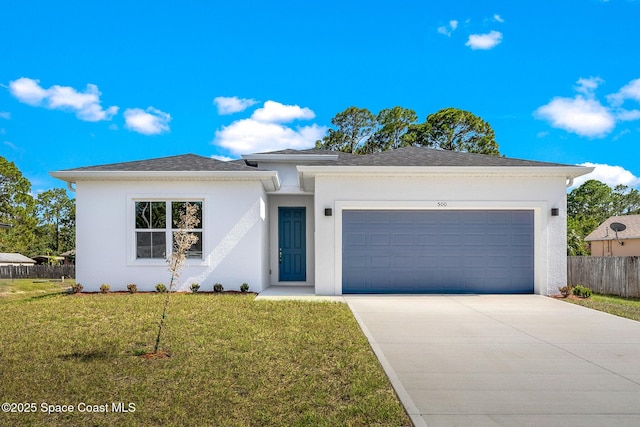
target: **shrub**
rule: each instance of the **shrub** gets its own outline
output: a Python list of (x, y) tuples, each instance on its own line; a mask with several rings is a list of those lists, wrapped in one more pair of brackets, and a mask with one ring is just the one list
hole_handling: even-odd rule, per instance
[(166, 286), (162, 283), (157, 283), (159, 284), (156, 284), (155, 288), (158, 293), (165, 293), (167, 290)]
[(83, 290), (83, 285), (79, 283), (76, 284), (71, 286), (72, 293), (81, 293)]
[(580, 285), (576, 285), (573, 289), (573, 295), (575, 295), (582, 298), (588, 298), (592, 295), (592, 291), (590, 288)]
[(100, 287), (101, 294), (102, 293), (108, 293), (110, 290), (110, 285), (108, 284), (102, 284)]
[(558, 288), (563, 297), (565, 297), (565, 298), (572, 294), (573, 286), (574, 285), (566, 285), (566, 286), (559, 288)]
[(200, 286), (198, 283), (192, 283), (190, 287), (191, 292), (194, 293), (195, 293), (199, 290)]
[(240, 291), (244, 293), (245, 293), (249, 290), (249, 286), (248, 283), (244, 282), (240, 287)]
[(214, 292), (219, 293), (223, 291), (224, 289), (222, 284), (218, 283), (215, 283), (213, 287)]
[(128, 284), (127, 287), (128, 292), (133, 294), (137, 292), (137, 285), (135, 284)]

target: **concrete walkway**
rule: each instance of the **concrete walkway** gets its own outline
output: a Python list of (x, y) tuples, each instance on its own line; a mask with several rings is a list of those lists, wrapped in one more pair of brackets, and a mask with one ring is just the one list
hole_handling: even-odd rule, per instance
[(445, 296), (344, 296), (364, 331), (416, 426), (639, 426), (640, 422), (640, 323), (537, 295)]

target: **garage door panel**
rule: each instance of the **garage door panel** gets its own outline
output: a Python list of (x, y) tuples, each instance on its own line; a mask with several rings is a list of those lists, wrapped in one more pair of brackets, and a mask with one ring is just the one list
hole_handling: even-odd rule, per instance
[(390, 222), (390, 218), (391, 212), (387, 211), (373, 211), (369, 212), (369, 222), (372, 223), (383, 224), (387, 224)]
[(528, 234), (513, 234), (512, 237), (511, 245), (514, 246), (530, 246), (532, 243), (532, 236)]
[(533, 293), (534, 258), (533, 211), (386, 211), (344, 210), (343, 215), (343, 293)]
[(394, 234), (393, 237), (393, 245), (396, 246), (413, 246), (414, 244), (414, 236), (410, 234)]
[(390, 238), (389, 239), (389, 234), (370, 234), (370, 237), (369, 244), (373, 246), (385, 246), (385, 247), (389, 246)]
[(350, 247), (359, 246), (365, 246), (366, 244), (366, 237), (367, 237), (365, 233), (361, 232), (359, 233), (351, 232), (347, 234), (346, 233), (344, 238), (345, 242), (344, 242), (346, 246)]
[(416, 244), (419, 246), (433, 246), (437, 245), (437, 236), (434, 234), (416, 234)]

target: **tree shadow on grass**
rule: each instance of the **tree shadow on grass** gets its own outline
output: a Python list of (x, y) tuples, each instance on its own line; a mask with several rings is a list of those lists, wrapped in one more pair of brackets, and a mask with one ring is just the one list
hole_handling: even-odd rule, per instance
[(115, 356), (112, 351), (104, 350), (90, 350), (83, 352), (75, 352), (58, 356), (64, 360), (73, 360), (83, 362), (90, 362), (98, 360), (104, 360), (113, 358)]

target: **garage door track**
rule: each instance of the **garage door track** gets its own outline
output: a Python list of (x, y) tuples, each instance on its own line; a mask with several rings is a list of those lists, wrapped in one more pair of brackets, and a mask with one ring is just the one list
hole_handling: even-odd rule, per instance
[(373, 296), (349, 296), (345, 298), (369, 339), (415, 425), (443, 426), (640, 426), (640, 323), (538, 295)]

